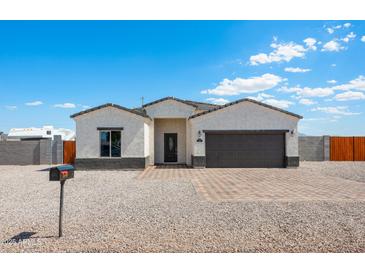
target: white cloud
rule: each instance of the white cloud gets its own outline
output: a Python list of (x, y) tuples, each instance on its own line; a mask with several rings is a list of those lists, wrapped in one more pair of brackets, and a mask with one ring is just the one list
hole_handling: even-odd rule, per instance
[(261, 53), (250, 57), (250, 64), (253, 65), (263, 64), (267, 63), (271, 63), (272, 61), (267, 54), (263, 53)]
[(270, 99), (266, 99), (262, 101), (262, 102), (276, 107), (285, 109), (291, 107), (289, 106), (294, 104), (294, 103), (290, 101), (284, 100), (279, 100), (271, 98)]
[(310, 110), (313, 111), (319, 111), (330, 114), (341, 115), (347, 115), (345, 116), (352, 115), (359, 115), (360, 113), (349, 112), (347, 106), (339, 106), (335, 107), (317, 107)]
[(353, 32), (350, 33), (344, 38), (340, 40), (345, 41), (343, 42), (347, 43), (351, 40), (355, 39), (356, 38), (356, 34)]
[(362, 36), (361, 39), (362, 42), (365, 42), (365, 36)]
[(16, 110), (17, 108), (17, 106), (12, 105), (9, 105), (5, 106), (6, 109), (12, 111)]
[(364, 100), (365, 98), (365, 94), (362, 92), (361, 92), (348, 91), (343, 93), (337, 94), (334, 98), (335, 100), (340, 101), (358, 100)]
[(365, 91), (365, 76), (360, 75), (355, 79), (346, 84), (335, 86), (332, 88), (335, 90), (348, 91), (352, 90), (356, 90)]
[(299, 103), (303, 105), (312, 105), (318, 103), (310, 99), (303, 98), (299, 100)]
[(295, 67), (288, 67), (284, 69), (287, 72), (298, 73), (302, 73), (311, 71), (311, 69), (306, 69), (297, 67), (293, 68)]
[(347, 28), (351, 27), (351, 23), (347, 23), (343, 24), (343, 27)]
[(306, 48), (302, 45), (293, 42), (285, 43), (276, 43), (276, 41), (270, 45), (274, 50), (268, 54), (264, 53), (260, 53), (256, 55), (250, 56), (250, 65), (257, 65), (275, 62), (280, 62), (284, 61), (288, 62), (294, 58), (303, 58), (308, 50), (316, 50), (316, 47), (314, 45), (316, 42), (316, 40), (312, 38), (308, 38), (304, 40), (308, 47)]
[(59, 108), (75, 108), (76, 106), (75, 104), (71, 103), (65, 103), (61, 104), (55, 104), (54, 107)]
[(225, 79), (221, 82), (219, 84), (216, 88), (212, 89), (204, 90), (200, 93), (204, 94), (212, 94), (221, 96), (238, 95), (242, 93), (254, 93), (267, 90), (277, 86), (281, 82), (285, 80), (278, 76), (271, 74), (265, 74), (257, 77), (245, 78), (236, 78), (233, 80)]
[(262, 102), (276, 107), (285, 109), (289, 107), (294, 104), (293, 102), (286, 100), (282, 100), (274, 99), (274, 96), (264, 93), (260, 93), (256, 96), (251, 96), (247, 97), (247, 98)]
[(304, 40), (303, 41), (306, 45), (309, 48), (307, 49), (315, 50), (318, 48), (314, 45), (317, 43), (317, 40), (313, 38), (309, 37)]
[(335, 84), (338, 82), (335, 80), (328, 80), (327, 83), (331, 84)]
[(332, 67), (336, 67), (338, 65), (334, 64), (331, 64)]
[(336, 30), (343, 28), (347, 28), (351, 27), (351, 23), (345, 23), (342, 25), (338, 25), (331, 27), (326, 28), (326, 30), (329, 34), (333, 34), (335, 31)]
[(27, 106), (38, 106), (43, 104), (43, 102), (41, 101), (34, 101), (32, 102), (28, 102), (24, 104)]
[(278, 90), (280, 91), (292, 93), (296, 93), (299, 97), (325, 97), (333, 94), (334, 92), (332, 88), (327, 88), (329, 87), (323, 88), (312, 88), (306, 87), (302, 88), (298, 86), (294, 87), (282, 87)]
[(223, 105), (229, 102), (229, 100), (222, 98), (207, 98), (206, 100), (211, 102), (211, 103), (219, 105)]
[(323, 118), (303, 118), (302, 121), (320, 121), (329, 120), (326, 118), (321, 117)]
[(274, 96), (269, 94), (264, 93), (260, 93), (256, 96), (249, 96), (248, 98), (258, 101), (262, 101), (269, 98), (274, 98)]
[(356, 34), (354, 32), (350, 32), (347, 36), (348, 37), (351, 39), (352, 39), (356, 38)]
[(333, 40), (330, 41), (323, 45), (323, 47), (321, 51), (326, 51), (333, 52), (333, 51), (337, 52), (344, 49), (344, 47), (340, 45), (337, 41)]

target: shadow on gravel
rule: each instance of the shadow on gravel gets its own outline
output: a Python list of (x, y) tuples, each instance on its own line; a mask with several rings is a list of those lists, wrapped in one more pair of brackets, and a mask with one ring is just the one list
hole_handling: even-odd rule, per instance
[(36, 170), (42, 172), (49, 171), (51, 169), (49, 168), (43, 168), (45, 169)]
[(22, 232), (5, 241), (2, 243), (19, 243), (25, 240), (32, 239), (42, 239), (53, 238), (57, 238), (59, 237), (53, 236), (45, 236), (41, 237), (35, 236), (37, 237), (31, 237), (37, 233), (35, 232)]
[(29, 238), (33, 235), (37, 233), (34, 232), (22, 232), (5, 241), (3, 242), (6, 243), (18, 243), (24, 240), (30, 239)]

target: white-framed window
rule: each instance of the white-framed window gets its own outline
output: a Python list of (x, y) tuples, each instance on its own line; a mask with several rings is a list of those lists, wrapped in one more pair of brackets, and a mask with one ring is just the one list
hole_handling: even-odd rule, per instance
[(100, 148), (100, 157), (121, 157), (121, 130), (101, 130), (100, 132), (99, 130)]

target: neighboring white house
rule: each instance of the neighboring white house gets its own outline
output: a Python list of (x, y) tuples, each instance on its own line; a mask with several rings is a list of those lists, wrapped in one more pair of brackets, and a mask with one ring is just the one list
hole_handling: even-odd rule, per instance
[(33, 127), (29, 128), (14, 128), (10, 129), (8, 136), (7, 134), (7, 138), (8, 140), (17, 139), (51, 139), (53, 140), (55, 135), (60, 135), (63, 141), (64, 140), (75, 140), (75, 132), (71, 130), (63, 128), (55, 128), (52, 126), (44, 126), (41, 128), (37, 128)]
[(76, 122), (76, 167), (80, 169), (100, 169), (143, 168), (149, 165), (164, 164), (184, 164), (196, 167), (286, 167), (299, 165), (297, 123), (302, 117), (298, 115), (266, 104), (249, 99), (243, 99), (221, 106), (179, 99), (172, 97), (168, 97), (149, 103), (138, 109), (130, 109), (114, 104), (106, 104), (77, 113), (71, 116)]

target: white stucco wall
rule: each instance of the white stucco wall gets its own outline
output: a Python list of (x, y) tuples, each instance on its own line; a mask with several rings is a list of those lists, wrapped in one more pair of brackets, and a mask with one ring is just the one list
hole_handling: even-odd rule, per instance
[[(74, 118), (76, 123), (76, 158), (100, 158), (100, 143), (98, 127), (122, 127), (124, 128), (121, 133), (121, 151), (122, 157), (144, 157), (149, 155), (148, 143), (145, 138), (145, 131), (151, 121), (148, 119), (138, 115), (112, 107), (106, 107)], [(150, 135), (147, 132), (146, 136)]]
[(150, 158), (149, 159), (149, 163), (150, 165), (154, 165), (155, 159), (154, 160), (155, 155), (154, 150), (154, 120), (152, 120), (149, 125), (149, 154)]
[(150, 155), (150, 147), (149, 149), (150, 143), (149, 143), (150, 141), (150, 134), (149, 129), (150, 129), (148, 124), (144, 123), (144, 155), (145, 157)]
[(187, 120), (186, 125), (186, 159), (186, 163), (187, 165), (191, 165), (192, 164), (191, 162), (192, 148), (193, 144), (191, 140), (192, 140), (191, 135), (191, 123), (190, 125), (189, 120)]
[(205, 135), (203, 132), (202, 136), (203, 142), (200, 143), (196, 142), (198, 135), (198, 131), (209, 130), (281, 130), (285, 129), (290, 131), (294, 129), (294, 134), (286, 133), (286, 156), (298, 156), (298, 137), (297, 126), (299, 119), (293, 116), (250, 102), (241, 102), (241, 103), (188, 120), (188, 123), (190, 127), (191, 154), (195, 156), (205, 156)]
[(178, 163), (186, 163), (186, 119), (155, 119), (154, 121), (155, 129), (154, 135), (155, 141), (154, 143), (155, 147), (155, 163), (164, 163), (164, 133), (177, 133), (177, 145)]
[(195, 108), (195, 107), (186, 104), (173, 100), (167, 100), (145, 107), (147, 115), (152, 118), (187, 118), (193, 114), (194, 114)]

